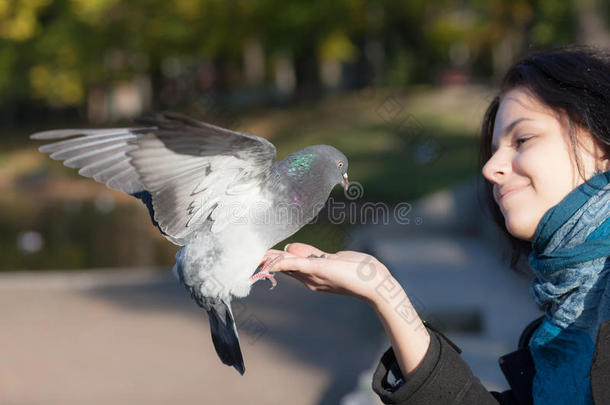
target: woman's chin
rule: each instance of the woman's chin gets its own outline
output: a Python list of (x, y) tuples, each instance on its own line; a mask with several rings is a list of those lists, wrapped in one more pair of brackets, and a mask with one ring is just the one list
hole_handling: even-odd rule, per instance
[(532, 241), (535, 234), (536, 228), (535, 226), (524, 226), (524, 220), (517, 220), (509, 217), (505, 219), (505, 225), (508, 232), (510, 234), (514, 237), (526, 241)]

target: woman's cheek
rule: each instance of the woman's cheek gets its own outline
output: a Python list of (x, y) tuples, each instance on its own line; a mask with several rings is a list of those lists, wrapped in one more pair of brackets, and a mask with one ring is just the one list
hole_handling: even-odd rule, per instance
[(545, 159), (544, 152), (540, 146), (531, 144), (524, 147), (515, 157), (513, 161), (514, 176), (511, 182), (514, 185), (522, 185), (527, 187), (520, 194), (516, 195), (505, 213), (505, 222), (507, 230), (515, 237), (525, 240), (531, 240), (546, 209), (548, 195), (545, 195), (545, 188), (552, 179), (552, 168)]

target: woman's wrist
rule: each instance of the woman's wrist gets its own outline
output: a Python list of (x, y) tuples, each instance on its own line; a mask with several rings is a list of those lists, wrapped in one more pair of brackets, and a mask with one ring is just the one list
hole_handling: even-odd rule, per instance
[(374, 282), (374, 289), (368, 293), (367, 301), (372, 308), (378, 313), (387, 311), (398, 308), (406, 301), (410, 304), (406, 293), (400, 283), (395, 278), (390, 275), (373, 280)]
[(428, 332), (404, 290), (395, 279), (389, 277), (376, 287), (376, 293), (369, 297), (370, 303), (378, 315), (393, 348), (398, 363), (402, 372), (405, 377), (414, 372), (421, 363), (427, 352), (430, 340), (430, 336)]
[(371, 305), (378, 315), (383, 320), (391, 321), (395, 323), (395, 327), (400, 328), (400, 332), (412, 334), (423, 331), (427, 332), (424, 324), (403, 288), (395, 279), (387, 280), (387, 284), (394, 283), (397, 287), (397, 291), (392, 294), (385, 290), (380, 290), (372, 300)]

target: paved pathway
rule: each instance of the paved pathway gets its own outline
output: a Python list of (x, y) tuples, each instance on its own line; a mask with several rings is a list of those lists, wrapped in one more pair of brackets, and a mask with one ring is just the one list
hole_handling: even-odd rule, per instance
[(0, 274), (0, 405), (49, 404), (149, 404), (187, 403), (212, 404), (334, 404), (355, 385), (358, 373), (372, 362), (378, 351), (380, 326), (369, 308), (355, 300), (326, 294), (314, 294), (292, 279), (281, 274), (277, 288), (269, 292), (267, 284), (256, 285), (251, 296), (234, 307), (241, 326), (240, 333), (246, 368), (244, 377), (219, 362), (212, 346), (207, 318), (188, 298), (168, 271), (110, 271), (59, 273), (40, 275), (24, 273)]

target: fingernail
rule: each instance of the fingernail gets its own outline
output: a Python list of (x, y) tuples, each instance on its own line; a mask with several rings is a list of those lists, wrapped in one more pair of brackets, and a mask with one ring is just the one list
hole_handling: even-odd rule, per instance
[(290, 244), (291, 243), (287, 244), (286, 244), (283, 249), (285, 251), (287, 251), (288, 247), (289, 249)]

